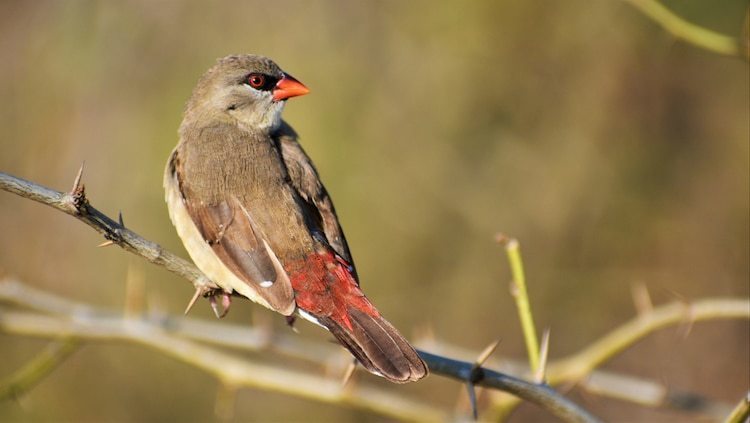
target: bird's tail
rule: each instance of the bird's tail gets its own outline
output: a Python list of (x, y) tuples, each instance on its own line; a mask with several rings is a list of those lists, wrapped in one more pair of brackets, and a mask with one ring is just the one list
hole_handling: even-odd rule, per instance
[(393, 382), (402, 383), (419, 380), (428, 374), (427, 366), (414, 349), (393, 326), (379, 315), (374, 316), (363, 312), (355, 307), (349, 307), (347, 311), (351, 325), (351, 329), (330, 318), (318, 318), (319, 322), (329, 330), (343, 346), (347, 348), (368, 371), (380, 375)]

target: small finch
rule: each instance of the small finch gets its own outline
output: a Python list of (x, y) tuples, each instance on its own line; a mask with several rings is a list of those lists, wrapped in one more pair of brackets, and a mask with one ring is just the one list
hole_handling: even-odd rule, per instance
[(180, 138), (167, 163), (164, 182), (170, 217), (189, 254), (197, 266), (223, 290), (222, 297), (227, 309), (231, 293), (235, 292), (292, 319), (299, 316), (325, 328), (369, 371), (399, 384), (417, 380), (428, 374), (426, 365), (411, 345), (378, 311), (362, 292), (350, 252), (330, 198), (311, 161), (298, 142), (296, 132), (280, 118), (286, 99), (310, 92), (304, 85), (283, 71), (271, 59), (253, 55), (226, 56), (203, 75), (188, 102), (179, 131)]

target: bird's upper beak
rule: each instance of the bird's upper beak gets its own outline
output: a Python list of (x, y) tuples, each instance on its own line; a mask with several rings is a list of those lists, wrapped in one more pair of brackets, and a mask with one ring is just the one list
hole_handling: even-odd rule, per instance
[(284, 73), (282, 79), (279, 80), (273, 90), (273, 97), (274, 101), (281, 101), (292, 97), (304, 95), (310, 92), (307, 87), (290, 75)]

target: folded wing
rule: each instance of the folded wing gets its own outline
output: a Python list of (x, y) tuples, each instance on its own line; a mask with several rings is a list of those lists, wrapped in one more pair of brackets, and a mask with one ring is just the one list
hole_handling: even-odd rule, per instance
[[(231, 195), (217, 201), (206, 203), (190, 196), (181, 182), (181, 166), (178, 148), (173, 154), (167, 170), (167, 179), (172, 178), (171, 182), (167, 180), (168, 189), (176, 190), (181, 198), (180, 204), (170, 204), (171, 208), (183, 207), (195, 229), (202, 239), (203, 247), (192, 247), (196, 250), (202, 248), (206, 251), (189, 251), (196, 264), (200, 261), (199, 257), (212, 251), (219, 260), (221, 264), (246, 286), (229, 286), (252, 299), (255, 294), (264, 300), (269, 307), (285, 315), (291, 315), (295, 309), (294, 294), (288, 276), (249, 211), (237, 197)], [(208, 274), (212, 279), (221, 279), (221, 276)], [(183, 230), (180, 235), (183, 239), (189, 231)], [(186, 247), (199, 244), (185, 242)], [(170, 210), (173, 215), (180, 211)], [(217, 280), (216, 283), (228, 282)]]

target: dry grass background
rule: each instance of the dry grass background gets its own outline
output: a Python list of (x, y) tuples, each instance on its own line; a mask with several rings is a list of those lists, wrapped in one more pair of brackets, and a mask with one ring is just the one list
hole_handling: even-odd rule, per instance
[[(284, 116), (296, 128), (332, 194), (368, 295), (404, 333), (429, 326), (441, 340), (477, 350), (501, 336), (500, 355), (524, 358), (523, 342), (508, 288), (509, 274), (502, 250), (492, 240), (497, 230), (521, 239), (537, 325), (552, 328), (551, 356), (573, 352), (633, 314), (630, 285), (645, 282), (657, 302), (683, 298), (750, 295), (750, 112), (748, 63), (681, 44), (623, 2), (530, 2), (526, 1), (428, 2), (184, 2), (0, 1), (0, 170), (64, 190), (85, 159), (87, 192), (97, 207), (113, 216), (122, 209), (127, 226), (172, 250), (185, 254), (168, 220), (161, 185), (162, 166), (175, 142), (183, 105), (198, 77), (221, 55), (250, 52), (268, 55), (313, 90), (310, 95), (290, 101)], [(217, 382), (196, 370), (135, 346), (93, 345), (81, 351), (18, 403), (0, 403), (1, 421), (212, 421)], [(0, 272), (77, 300), (121, 308), (128, 265), (144, 272), (150, 305), (179, 314), (192, 293), (188, 283), (115, 249), (97, 249), (98, 236), (73, 219), (29, 201), (0, 192)], [(667, 330), (644, 341), (605, 367), (663, 381), (666, 385), (734, 404), (748, 389), (750, 355), (748, 322), (699, 324), (686, 340)], [(259, 391), (242, 391), (237, 402), (237, 420), (378, 420), (356, 412)], [(666, 2), (689, 20), (726, 34), (738, 34), (749, 2), (744, 0)], [(0, 335), (0, 375), (9, 373), (38, 350), (43, 341)], [(418, 385), (392, 388), (447, 405), (455, 403), (459, 388), (451, 381), (432, 378)], [(584, 398), (584, 405), (611, 420), (674, 418), (610, 401)], [(236, 303), (228, 319), (249, 324), (264, 312), (249, 303)], [(304, 335), (326, 339), (316, 328), (301, 326)], [(210, 311), (203, 303), (192, 313), (209, 319)]]

